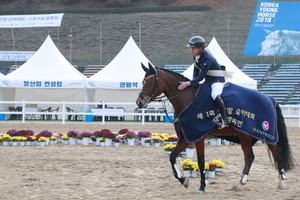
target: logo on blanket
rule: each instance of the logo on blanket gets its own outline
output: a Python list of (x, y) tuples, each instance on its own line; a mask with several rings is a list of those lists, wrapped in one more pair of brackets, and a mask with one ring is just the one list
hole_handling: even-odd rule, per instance
[(268, 121), (264, 121), (262, 124), (262, 128), (265, 132), (266, 131), (269, 129), (269, 122)]

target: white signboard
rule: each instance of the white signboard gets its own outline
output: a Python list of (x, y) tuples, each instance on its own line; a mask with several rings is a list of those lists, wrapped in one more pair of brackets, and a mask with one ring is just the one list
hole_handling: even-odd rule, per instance
[(0, 51), (0, 61), (28, 61), (36, 52), (37, 51)]
[(38, 27), (58, 27), (61, 25), (61, 21), (64, 14), (65, 13), (61, 13), (57, 14), (46, 14), (26, 15), (0, 15), (0, 28), (19, 28)]

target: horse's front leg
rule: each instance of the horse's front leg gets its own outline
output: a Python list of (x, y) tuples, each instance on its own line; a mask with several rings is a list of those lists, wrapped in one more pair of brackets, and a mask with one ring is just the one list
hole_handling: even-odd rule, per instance
[(173, 151), (171, 152), (170, 156), (170, 160), (172, 168), (172, 169), (174, 173), (175, 178), (179, 180), (181, 184), (185, 186), (185, 188), (188, 188), (189, 184), (189, 182), (188, 178), (183, 176), (180, 170), (178, 164), (177, 166), (176, 160), (177, 156), (188, 146), (188, 143), (181, 137)]
[(206, 180), (205, 171), (205, 163), (204, 150), (205, 152), (204, 143), (204, 139), (195, 144), (196, 148), (198, 164), (200, 171), (200, 187), (198, 191), (198, 193), (205, 193)]

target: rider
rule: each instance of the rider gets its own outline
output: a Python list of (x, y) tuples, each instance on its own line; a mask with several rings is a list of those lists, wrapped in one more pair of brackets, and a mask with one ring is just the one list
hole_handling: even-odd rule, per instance
[(225, 105), (220, 95), (223, 90), (225, 80), (224, 76), (210, 74), (208, 75), (209, 70), (222, 70), (221, 67), (213, 56), (205, 50), (205, 41), (202, 37), (198, 36), (193, 36), (189, 41), (187, 47), (191, 48), (191, 51), (193, 55), (194, 63), (193, 80), (185, 82), (180, 82), (180, 85), (178, 86), (178, 90), (182, 90), (186, 88), (191, 85), (196, 85), (205, 78), (204, 83), (211, 87), (211, 96), (220, 113), (222, 117), (222, 124), (218, 124), (220, 128), (225, 128), (228, 124), (227, 115)]

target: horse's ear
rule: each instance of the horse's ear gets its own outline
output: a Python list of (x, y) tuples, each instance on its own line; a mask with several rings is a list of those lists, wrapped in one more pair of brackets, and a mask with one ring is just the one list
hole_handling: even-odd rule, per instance
[(148, 71), (148, 67), (147, 69), (143, 64), (142, 62), (141, 65), (144, 71), (147, 72)]
[(148, 65), (150, 70), (155, 74), (156, 74), (156, 70), (154, 66), (149, 62)]

